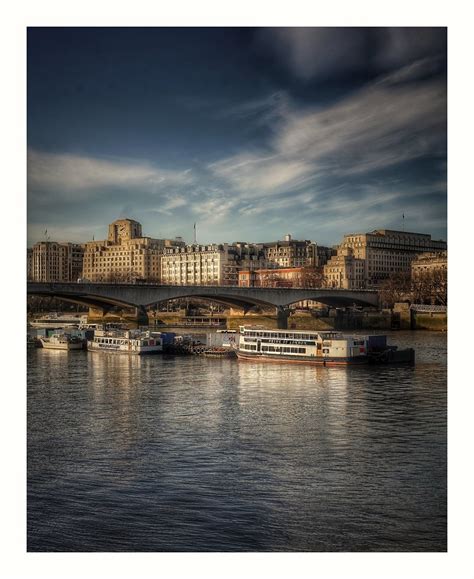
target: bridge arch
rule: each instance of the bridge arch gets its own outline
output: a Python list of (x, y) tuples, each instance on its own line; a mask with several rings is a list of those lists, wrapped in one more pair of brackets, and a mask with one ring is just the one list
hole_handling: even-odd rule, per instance
[(227, 305), (241, 308), (246, 312), (255, 306), (276, 308), (278, 312), (288, 309), (291, 304), (306, 300), (313, 300), (333, 306), (349, 306), (354, 304), (366, 306), (378, 306), (378, 293), (373, 290), (358, 290), (287, 288), (262, 288), (230, 286), (176, 286), (149, 284), (65, 283), (40, 283), (28, 282), (27, 287), (27, 294), (47, 295), (70, 301), (104, 309), (109, 309), (115, 306), (123, 308), (138, 308), (143, 312), (147, 307), (174, 299), (191, 298), (204, 299)]

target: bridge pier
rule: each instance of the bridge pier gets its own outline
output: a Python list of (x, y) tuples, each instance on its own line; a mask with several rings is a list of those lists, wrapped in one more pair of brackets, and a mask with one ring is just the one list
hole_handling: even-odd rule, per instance
[(87, 321), (90, 323), (100, 323), (104, 322), (107, 315), (111, 308), (103, 307), (90, 307), (88, 312)]
[(144, 306), (131, 307), (129, 311), (123, 311), (123, 318), (140, 326), (148, 326), (149, 320), (146, 310)]
[(288, 327), (288, 320), (290, 313), (290, 309), (283, 306), (278, 306), (277, 309), (277, 328), (280, 329), (287, 329)]
[(89, 323), (98, 323), (117, 322), (119, 315), (122, 320), (135, 324), (146, 326), (149, 322), (149, 321), (145, 306), (140, 306), (123, 309), (120, 313), (115, 313), (108, 317), (109, 312), (112, 310), (113, 306), (109, 307), (105, 306), (103, 307), (89, 307), (88, 320)]

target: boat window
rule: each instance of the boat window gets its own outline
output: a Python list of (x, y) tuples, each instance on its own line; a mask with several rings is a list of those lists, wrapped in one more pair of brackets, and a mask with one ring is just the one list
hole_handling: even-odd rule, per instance
[(298, 348), (298, 353), (300, 353), (305, 354), (306, 352), (306, 348)]
[(324, 354), (328, 354), (329, 352), (329, 348), (323, 348), (323, 352)]

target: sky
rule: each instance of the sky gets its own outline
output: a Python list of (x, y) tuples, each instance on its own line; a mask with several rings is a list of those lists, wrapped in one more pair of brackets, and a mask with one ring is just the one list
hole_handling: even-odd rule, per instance
[(199, 243), (244, 241), (257, 242), (280, 240), (289, 232), (296, 239), (309, 239), (323, 245), (337, 245), (345, 234), (384, 228), (429, 233), (436, 239), (447, 239), (447, 43), (446, 28), (29, 28), (27, 37), (28, 245), (45, 239), (80, 242), (107, 238), (107, 225), (118, 218), (132, 218), (142, 223), (144, 235), (160, 238), (182, 237), (192, 243), (194, 222)]

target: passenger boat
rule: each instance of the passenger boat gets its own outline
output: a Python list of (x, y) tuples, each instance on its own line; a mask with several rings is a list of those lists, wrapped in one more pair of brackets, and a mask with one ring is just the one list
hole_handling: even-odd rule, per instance
[(148, 331), (143, 332), (138, 330), (106, 330), (95, 330), (93, 339), (87, 341), (87, 350), (94, 351), (120, 353), (137, 355), (154, 354), (163, 352), (163, 342), (160, 333), (155, 333)]
[(237, 353), (239, 360), (279, 361), (320, 365), (334, 365), (365, 364), (369, 362), (367, 354), (367, 344), (364, 338), (344, 336), (338, 332), (332, 331), (325, 332), (301, 330), (273, 330), (252, 326), (240, 326), (239, 347)]
[(87, 320), (87, 315), (80, 315), (74, 316), (74, 315), (51, 313), (36, 319), (29, 321), (29, 326), (40, 328), (50, 328), (54, 329), (69, 326), (78, 326), (85, 323)]
[(83, 340), (79, 337), (66, 334), (62, 333), (55, 333), (48, 337), (40, 337), (39, 339), (43, 348), (47, 349), (64, 350), (79, 350), (83, 348)]
[(386, 346), (386, 335), (360, 336), (347, 336), (335, 331), (281, 330), (266, 329), (258, 326), (240, 326), (239, 344), (237, 355), (240, 360), (256, 360), (266, 362), (285, 362), (309, 364), (324, 366), (338, 366), (372, 364), (413, 364), (415, 360), (415, 354), (413, 349), (398, 350), (396, 346)]

